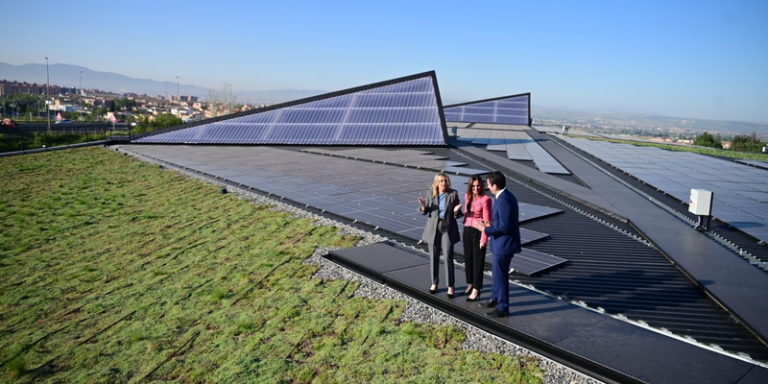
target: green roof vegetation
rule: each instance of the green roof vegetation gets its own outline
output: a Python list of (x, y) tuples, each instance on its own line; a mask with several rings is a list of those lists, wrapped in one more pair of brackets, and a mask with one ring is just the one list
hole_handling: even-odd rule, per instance
[(305, 383), (310, 382), (448, 382), (539, 383), (542, 376), (536, 359), (463, 350), (465, 336), (460, 328), (401, 322), (405, 302), (367, 299), (353, 296), (358, 284), (350, 281), (326, 281), (311, 278), (318, 267), (301, 263), (319, 246), (350, 247), (359, 239), (340, 234), (337, 228), (315, 226), (311, 220), (296, 218), (221, 192), (216, 187), (101, 148), (91, 147), (0, 159), (0, 365), (0, 382), (107, 382), (111, 383), (169, 381), (184, 383), (213, 382)]

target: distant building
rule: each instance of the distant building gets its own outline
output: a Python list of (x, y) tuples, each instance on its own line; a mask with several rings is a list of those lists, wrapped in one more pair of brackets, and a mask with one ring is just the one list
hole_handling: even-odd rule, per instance
[[(46, 85), (42, 84), (22, 82), (2, 80), (0, 83), (0, 96), (8, 96), (17, 93), (23, 94), (42, 95), (46, 95)], [(50, 88), (50, 95), (56, 95), (62, 93), (62, 88), (53, 84)]]
[(720, 142), (721, 144), (723, 149), (731, 149), (732, 143), (733, 142), (727, 141), (722, 141)]
[(194, 96), (186, 95), (171, 95), (170, 98), (171, 101), (184, 102), (194, 102), (198, 101), (198, 97)]
[(67, 100), (55, 99), (52, 106), (51, 104), (50, 110), (54, 111), (73, 112), (78, 109), (82, 109), (82, 107), (77, 106), (71, 101)]

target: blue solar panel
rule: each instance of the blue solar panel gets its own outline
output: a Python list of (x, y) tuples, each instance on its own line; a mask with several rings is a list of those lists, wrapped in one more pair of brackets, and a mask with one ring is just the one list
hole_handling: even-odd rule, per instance
[(311, 98), (252, 112), (241, 116), (198, 125), (140, 137), (132, 141), (138, 143), (230, 144), (363, 145), (445, 145), (444, 129), (445, 125), (441, 117), (433, 71), (422, 74)]
[(443, 107), (446, 121), (457, 122), (490, 123), (520, 125), (529, 125), (530, 119), (529, 112), (530, 94), (523, 94), (490, 100), (480, 101)]

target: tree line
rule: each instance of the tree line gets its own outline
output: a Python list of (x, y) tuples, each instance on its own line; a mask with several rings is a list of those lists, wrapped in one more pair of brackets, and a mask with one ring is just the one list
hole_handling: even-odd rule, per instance
[[(749, 152), (762, 152), (762, 148), (768, 144), (768, 143), (759, 140), (755, 131), (750, 135), (736, 135), (731, 140), (731, 150)], [(720, 134), (713, 135), (707, 132), (697, 137), (694, 141), (693, 145), (722, 149), (722, 138)]]

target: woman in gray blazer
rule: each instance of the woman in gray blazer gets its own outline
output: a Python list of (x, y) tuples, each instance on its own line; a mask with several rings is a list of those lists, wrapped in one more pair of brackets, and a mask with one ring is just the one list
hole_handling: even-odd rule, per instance
[(418, 212), (429, 217), (421, 239), (428, 244), (431, 268), (431, 280), (432, 284), (429, 291), (433, 294), (437, 292), (439, 277), (439, 268), (440, 254), (444, 256), (446, 274), (448, 281), (448, 297), (453, 298), (455, 293), (454, 282), (454, 245), (460, 241), (458, 225), (456, 218), (463, 216), (460, 199), (456, 190), (451, 189), (451, 183), (449, 177), (443, 173), (438, 173), (435, 177), (432, 187), (424, 197), (419, 197), (420, 207)]

